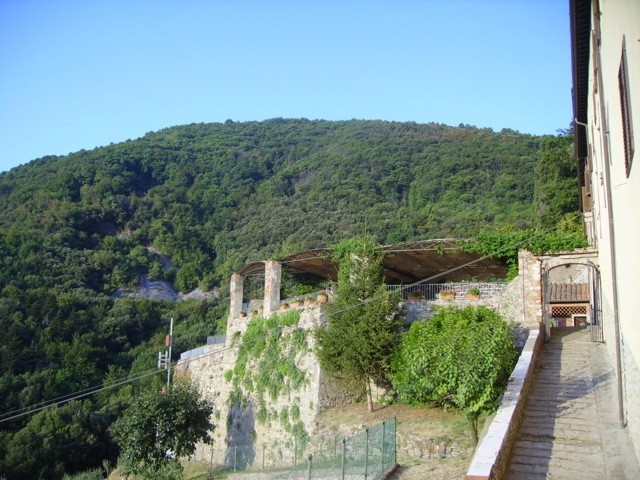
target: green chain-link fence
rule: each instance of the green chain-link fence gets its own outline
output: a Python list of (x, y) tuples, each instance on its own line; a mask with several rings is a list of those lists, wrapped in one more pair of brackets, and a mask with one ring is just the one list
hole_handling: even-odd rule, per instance
[(310, 480), (330, 479), (347, 480), (378, 480), (396, 461), (396, 419), (392, 418), (348, 438), (326, 440), (314, 439), (313, 445), (304, 452), (296, 446), (296, 441), (287, 442), (291, 449), (282, 451), (277, 459), (266, 453), (266, 446), (245, 445), (241, 446), (230, 446), (224, 453), (220, 450), (212, 451), (211, 463), (226, 465), (229, 470), (236, 471), (270, 472), (269, 478), (287, 480), (301, 479)]

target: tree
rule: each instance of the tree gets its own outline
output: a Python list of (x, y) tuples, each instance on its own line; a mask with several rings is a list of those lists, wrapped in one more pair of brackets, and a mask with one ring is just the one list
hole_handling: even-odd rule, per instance
[(478, 419), (480, 414), (494, 410), (499, 395), (503, 392), (515, 361), (516, 355), (511, 328), (498, 313), (485, 307), (448, 307), (440, 309), (429, 321), (414, 323), (403, 339), (397, 355), (393, 361), (393, 385), (401, 401), (411, 404), (418, 403), (428, 403), (460, 409), (469, 421), (473, 440), (477, 445), (478, 437)]
[(209, 432), (215, 428), (210, 420), (213, 410), (212, 404), (208, 400), (201, 398), (196, 387), (187, 382), (176, 382), (165, 395), (155, 391), (148, 391), (139, 396), (121, 418), (112, 425), (111, 430), (114, 437), (121, 449), (125, 465), (124, 470), (127, 476), (133, 474), (155, 479), (165, 475), (167, 471), (180, 478), (182, 469), (178, 461), (179, 457), (190, 456), (195, 450), (195, 444), (200, 441), (210, 442)]
[(48, 408), (34, 415), (24, 427), (14, 435), (6, 447), (6, 452), (3, 462), (3, 473), (14, 479), (38, 478), (61, 479), (64, 473), (81, 471), (91, 466), (97, 456), (106, 454), (105, 445), (100, 439), (105, 433), (102, 419), (91, 410), (90, 401), (72, 401), (64, 406)]
[(573, 144), (573, 135), (570, 131), (554, 137), (546, 137), (540, 146), (538, 163), (535, 169), (534, 192), (534, 221), (537, 227), (544, 229), (548, 229), (557, 225), (565, 214), (579, 211), (579, 194), (578, 185), (576, 181), (577, 169), (572, 150)]
[(396, 315), (397, 305), (396, 298), (387, 292), (381, 277), (382, 254), (370, 238), (360, 238), (343, 242), (334, 247), (333, 257), (339, 264), (338, 280), (335, 286), (335, 302), (328, 307), (329, 322), (326, 328), (319, 328), (316, 333), (318, 356), (321, 367), (335, 380), (349, 391), (357, 394), (366, 393), (369, 413), (373, 411), (373, 405), (371, 389), (372, 384), (387, 381), (391, 359), (399, 342), (400, 321)]

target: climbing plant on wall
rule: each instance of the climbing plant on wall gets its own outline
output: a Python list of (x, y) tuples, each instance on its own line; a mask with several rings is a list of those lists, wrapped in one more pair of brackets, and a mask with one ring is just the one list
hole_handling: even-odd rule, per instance
[(301, 312), (295, 310), (282, 314), (275, 314), (267, 318), (259, 317), (251, 319), (244, 334), (239, 339), (240, 343), (234, 368), (225, 373), (225, 379), (233, 383), (233, 391), (230, 397), (230, 405), (246, 403), (250, 397), (255, 401), (257, 422), (263, 425), (270, 420), (279, 420), (285, 431), (296, 436), (300, 448), (304, 448), (309, 439), (308, 435), (300, 418), (299, 405), (296, 411), (296, 405), (278, 412), (268, 408), (268, 402), (277, 400), (281, 395), (296, 392), (308, 382), (307, 373), (298, 366), (299, 357), (309, 351), (308, 338), (308, 330), (298, 326)]

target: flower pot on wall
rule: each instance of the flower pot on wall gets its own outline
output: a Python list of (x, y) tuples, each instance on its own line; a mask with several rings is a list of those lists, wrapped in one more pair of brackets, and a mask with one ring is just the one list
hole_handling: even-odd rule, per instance
[(451, 292), (441, 292), (440, 295), (441, 300), (447, 301), (451, 301), (455, 299), (456, 295), (455, 293)]
[(328, 301), (328, 294), (324, 292), (322, 292), (317, 295), (317, 299), (318, 303), (327, 303)]
[(479, 300), (480, 298), (480, 294), (476, 294), (468, 293), (467, 292), (466, 297), (469, 300)]

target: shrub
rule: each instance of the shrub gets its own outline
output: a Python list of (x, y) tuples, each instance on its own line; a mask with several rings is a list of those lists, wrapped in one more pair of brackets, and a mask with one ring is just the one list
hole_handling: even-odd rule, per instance
[(515, 362), (516, 355), (511, 328), (498, 313), (485, 307), (447, 307), (439, 310), (429, 321), (414, 323), (403, 339), (399, 350), (392, 363), (392, 382), (400, 400), (407, 403), (430, 403), (445, 407), (453, 407), (462, 411), (470, 422), (473, 438), (477, 443), (477, 419), (481, 413), (492, 411), (497, 405), (496, 401), (504, 389)]

